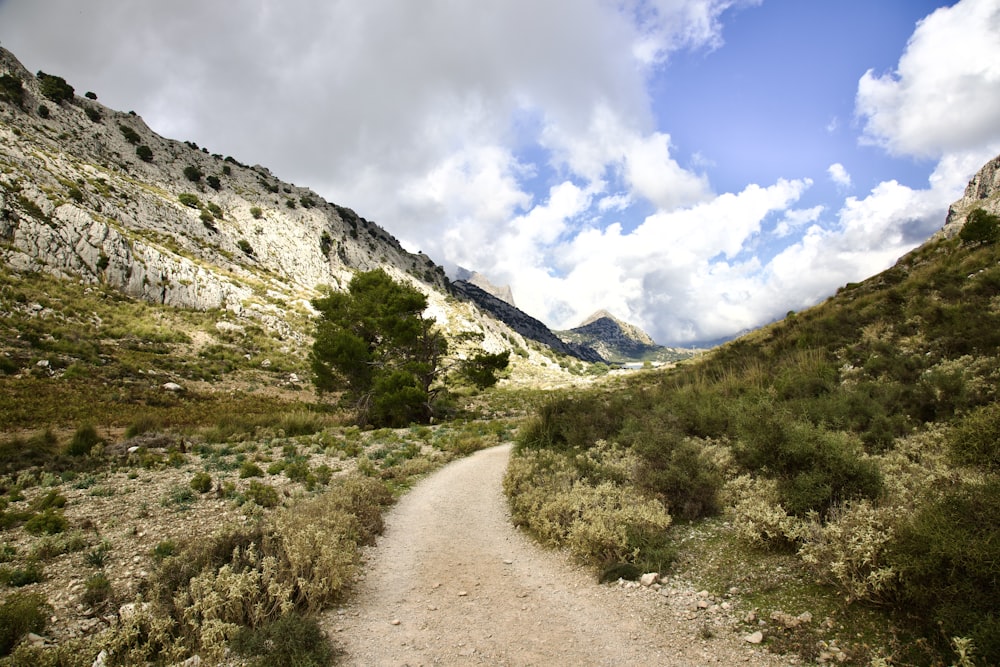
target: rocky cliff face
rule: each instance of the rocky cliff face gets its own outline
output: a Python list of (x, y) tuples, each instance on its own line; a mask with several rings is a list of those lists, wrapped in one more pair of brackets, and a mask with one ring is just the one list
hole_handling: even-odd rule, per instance
[(965, 222), (969, 212), (977, 208), (981, 208), (992, 214), (1000, 215), (1000, 155), (985, 164), (969, 182), (961, 199), (952, 204), (949, 208), (944, 226), (933, 238), (951, 238), (958, 234)]
[(326, 202), (312, 190), (280, 181), (263, 166), (249, 166), (191, 143), (163, 138), (152, 131), (137, 115), (109, 109), (90, 97), (75, 96), (64, 81), (54, 96), (51, 82), (27, 72), (11, 53), (0, 48), (0, 262), (17, 271), (43, 271), (88, 283), (106, 283), (134, 297), (180, 307), (227, 310), (254, 319), (275, 331), (305, 339), (312, 310), (309, 303), (321, 285), (343, 289), (355, 271), (382, 267), (397, 279), (410, 282), (427, 294), (431, 309), (446, 333), (455, 340), (473, 340), (491, 352), (524, 344), (520, 336), (469, 304), (454, 303), (443, 269), (425, 255), (409, 253), (386, 231), (347, 208)]

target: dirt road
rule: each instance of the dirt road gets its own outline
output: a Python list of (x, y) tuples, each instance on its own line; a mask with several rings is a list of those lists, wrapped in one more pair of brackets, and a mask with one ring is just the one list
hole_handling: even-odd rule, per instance
[(660, 590), (597, 584), (592, 573), (572, 565), (562, 554), (544, 550), (511, 526), (501, 484), (510, 450), (508, 445), (485, 450), (453, 463), (417, 485), (390, 513), (386, 532), (367, 558), (366, 574), (351, 604), (329, 613), (324, 622), (333, 641), (344, 653), (343, 664), (371, 666), (464, 665), (773, 665), (788, 664), (746, 642), (734, 629), (732, 619), (718, 609), (698, 609), (699, 595), (688, 587)]

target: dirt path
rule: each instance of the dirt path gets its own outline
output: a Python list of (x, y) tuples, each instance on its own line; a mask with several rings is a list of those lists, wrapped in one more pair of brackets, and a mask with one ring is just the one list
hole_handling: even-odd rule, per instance
[(328, 614), (325, 627), (344, 654), (342, 662), (349, 665), (505, 665), (772, 665), (787, 664), (746, 642), (734, 631), (732, 619), (717, 606), (699, 611), (697, 592), (679, 586), (662, 590), (596, 584), (593, 574), (571, 565), (561, 554), (541, 549), (511, 526), (501, 482), (511, 448), (507, 445), (486, 450), (453, 463), (420, 483), (390, 512), (386, 533), (368, 556), (367, 574), (351, 604)]

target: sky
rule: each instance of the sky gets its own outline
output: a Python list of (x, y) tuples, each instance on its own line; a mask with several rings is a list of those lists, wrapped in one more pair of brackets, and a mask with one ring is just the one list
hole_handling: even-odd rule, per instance
[(642, 328), (663, 345), (695, 345), (730, 337), (818, 303), (842, 286), (882, 271), (941, 227), (948, 209), (980, 166), (1000, 153), (1000, 0), (364, 0), (171, 0), (0, 0), (0, 42), (30, 70), (56, 74), (115, 110), (135, 110), (157, 133), (270, 169), (280, 179), (307, 187), (389, 230), (410, 252), (422, 251), (450, 270), (460, 266), (511, 286), (518, 307), (555, 329), (572, 328), (600, 308)]

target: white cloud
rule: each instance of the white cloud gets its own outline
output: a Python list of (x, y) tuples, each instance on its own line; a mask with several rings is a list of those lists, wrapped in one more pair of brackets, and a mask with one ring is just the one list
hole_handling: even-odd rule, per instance
[(883, 147), (892, 154), (936, 158), (950, 152), (967, 150), (1000, 143), (1000, 59), (1000, 5), (994, 0), (963, 0), (953, 6), (938, 9), (919, 23), (893, 73), (880, 75), (869, 70), (859, 81), (856, 103), (858, 115), (864, 119), (864, 140)]
[(827, 172), (833, 182), (843, 188), (849, 188), (851, 185), (851, 177), (844, 166), (840, 163), (834, 163), (829, 166)]

